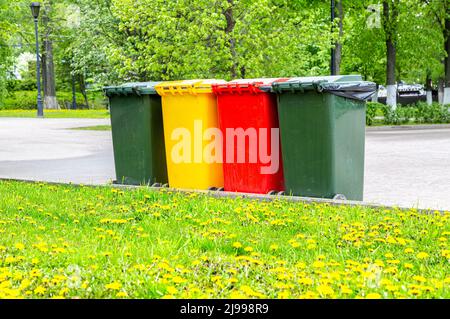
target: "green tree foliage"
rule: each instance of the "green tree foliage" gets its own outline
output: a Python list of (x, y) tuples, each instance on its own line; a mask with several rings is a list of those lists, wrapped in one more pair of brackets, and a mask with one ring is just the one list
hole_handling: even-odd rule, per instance
[(280, 76), (321, 73), (327, 66), (330, 37), (327, 24), (328, 15), (320, 5), (317, 10), (302, 11), (293, 1), (249, 0), (183, 0), (174, 2), (146, 0), (138, 1), (127, 0), (125, 1), (113, 0), (112, 10), (115, 18), (119, 21), (119, 32), (127, 38), (123, 45), (115, 47), (111, 52), (112, 62), (118, 65), (122, 78), (167, 80), (181, 78), (194, 78), (219, 77), (227, 79), (238, 77)]
[(7, 8), (8, 0), (0, 0), (0, 105), (6, 93), (6, 80), (11, 63), (11, 50), (9, 44), (10, 35), (10, 31), (12, 27), (9, 22), (7, 16)]
[[(386, 34), (382, 21), (382, 2), (370, 0), (342, 0), (344, 16), (343, 33), (339, 36), (338, 18), (333, 32), (331, 27), (329, 1), (293, 0), (59, 0), (54, 2), (52, 22), (55, 65), (57, 78), (57, 87), (69, 88), (72, 75), (80, 82), (99, 86), (127, 81), (165, 80), (197, 78), (275, 77), (317, 75), (328, 75), (330, 70), (330, 51), (333, 43), (339, 40), (343, 47), (341, 73), (360, 73), (367, 79), (384, 84), (386, 79)], [(425, 83), (426, 75), (431, 74), (434, 81), (444, 76), (442, 61), (445, 57), (444, 42), (445, 12), (444, 0), (400, 0), (396, 39), (397, 49), (397, 59), (396, 68), (397, 80)], [(25, 51), (34, 52), (34, 35), (28, 0), (0, 0), (0, 89), (13, 57)], [(22, 48), (11, 48), (16, 43), (22, 43)]]
[(430, 73), (432, 78), (437, 82), (438, 78), (442, 77), (444, 73), (442, 62), (444, 58), (444, 42), (443, 31), (437, 25), (432, 14), (430, 5), (438, 5), (442, 0), (429, 1), (428, 4), (423, 1), (411, 0), (404, 0), (400, 9), (397, 63), (398, 79), (411, 82), (425, 83), (427, 73)]

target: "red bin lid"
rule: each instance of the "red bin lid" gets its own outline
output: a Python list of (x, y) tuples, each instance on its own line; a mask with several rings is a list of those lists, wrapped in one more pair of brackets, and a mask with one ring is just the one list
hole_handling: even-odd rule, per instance
[(278, 82), (289, 80), (286, 78), (259, 78), (257, 79), (240, 79), (231, 81), (226, 83), (214, 84), (212, 86), (213, 92), (218, 95), (229, 94), (238, 94), (249, 93), (253, 94), (264, 93), (270, 92), (271, 86), (272, 88), (272, 83), (276, 81)]

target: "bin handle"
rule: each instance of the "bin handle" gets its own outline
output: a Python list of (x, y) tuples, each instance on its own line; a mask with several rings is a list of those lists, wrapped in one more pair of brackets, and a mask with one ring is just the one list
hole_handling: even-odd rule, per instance
[(132, 89), (133, 93), (134, 93), (139, 96), (140, 96), (142, 95), (139, 88), (137, 87), (132, 87)]
[(322, 93), (324, 90), (324, 88), (322, 84), (320, 83), (313, 83), (313, 85), (316, 89), (318, 93)]

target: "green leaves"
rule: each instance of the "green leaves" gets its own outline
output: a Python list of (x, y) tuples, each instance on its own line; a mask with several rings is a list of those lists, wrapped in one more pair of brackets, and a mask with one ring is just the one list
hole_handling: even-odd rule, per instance
[[(319, 75), (329, 75), (330, 50), (339, 35), (338, 28), (332, 29), (329, 1), (289, 0), (179, 0), (175, 1), (155, 0), (60, 0), (54, 3), (55, 8), (52, 23), (57, 78), (68, 83), (72, 74), (85, 78), (88, 84), (100, 86), (128, 81), (166, 80), (200, 78), (273, 77)], [(343, 47), (341, 73), (359, 73), (369, 80), (384, 84), (386, 71), (386, 37), (390, 32), (395, 37), (397, 48), (397, 78), (409, 82), (424, 82), (428, 72), (435, 81), (445, 73), (441, 61), (445, 58), (443, 26), (448, 9), (442, 0), (387, 0), (376, 3), (371, 0), (342, 0), (344, 13)], [(28, 0), (0, 0), (0, 92), (13, 58), (23, 51), (33, 52), (34, 35)], [(383, 29), (383, 2), (389, 3), (391, 11)], [(21, 49), (11, 49), (11, 44), (24, 43)]]

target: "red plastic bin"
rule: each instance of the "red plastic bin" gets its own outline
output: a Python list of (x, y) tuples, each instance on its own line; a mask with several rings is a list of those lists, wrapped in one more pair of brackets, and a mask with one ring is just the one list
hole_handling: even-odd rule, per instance
[(225, 191), (264, 194), (284, 191), (284, 182), (279, 131), (276, 95), (262, 88), (271, 86), (272, 82), (285, 79), (254, 79), (250, 80), (238, 80), (229, 82), (225, 84), (216, 84), (212, 86), (213, 90), (217, 97), (219, 123), (223, 138), (223, 153), (224, 187)]

